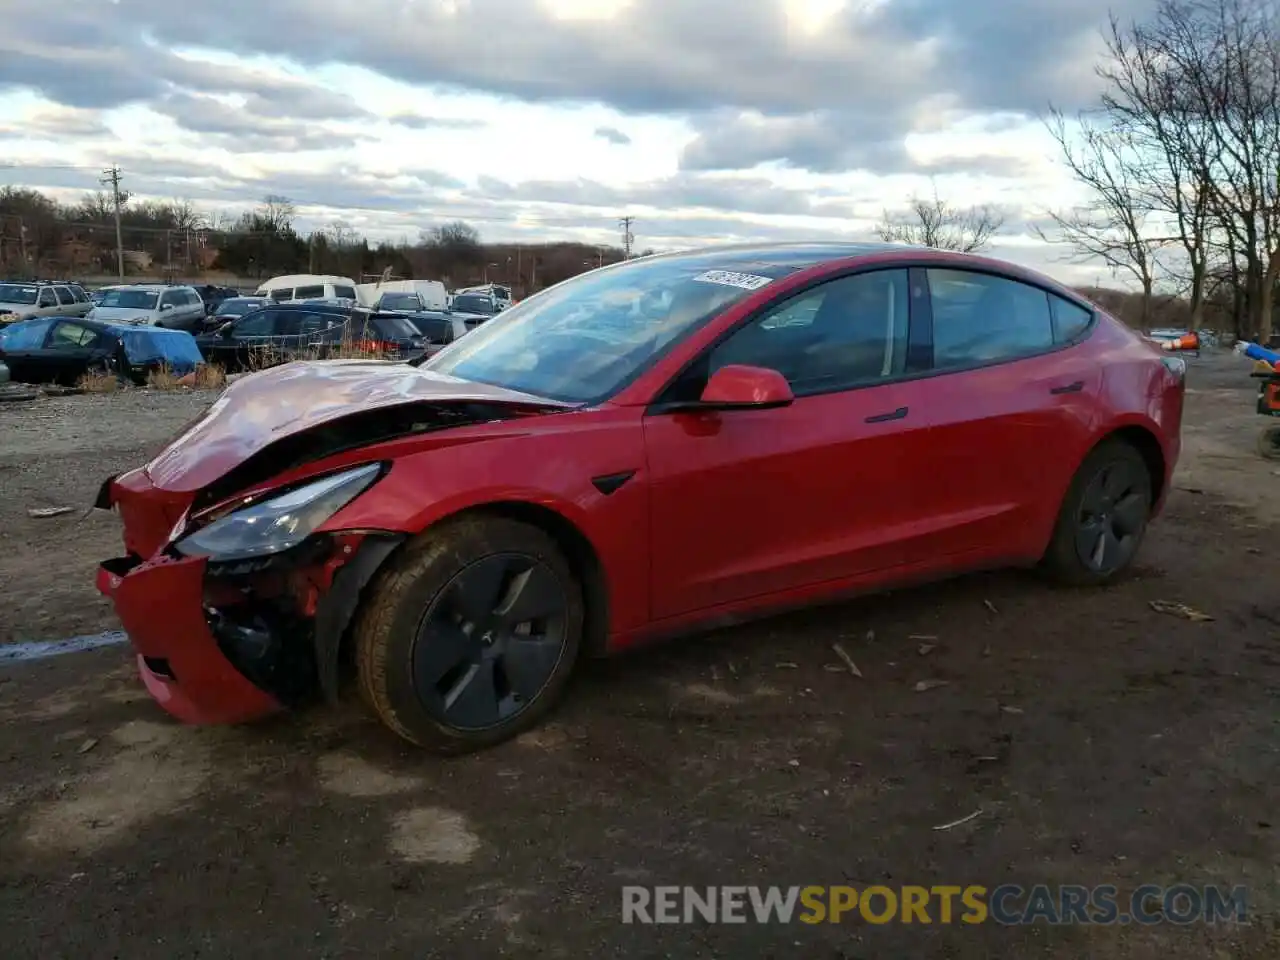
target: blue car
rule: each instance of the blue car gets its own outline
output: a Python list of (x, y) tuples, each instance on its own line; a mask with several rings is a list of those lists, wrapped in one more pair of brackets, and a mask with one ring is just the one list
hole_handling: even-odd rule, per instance
[(30, 383), (54, 383), (71, 386), (87, 373), (110, 373), (142, 385), (152, 371), (164, 368), (178, 376), (193, 372), (203, 359), (194, 337), (185, 331), (74, 318), (47, 317), (19, 321), (0, 330), (0, 363), (8, 366), (12, 381)]

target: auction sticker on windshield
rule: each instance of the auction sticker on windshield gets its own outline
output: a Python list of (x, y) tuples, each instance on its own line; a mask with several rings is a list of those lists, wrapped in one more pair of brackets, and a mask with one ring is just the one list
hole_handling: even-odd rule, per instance
[(710, 270), (692, 278), (697, 281), (733, 286), (748, 290), (757, 290), (772, 282), (772, 278), (743, 273), (719, 270)]

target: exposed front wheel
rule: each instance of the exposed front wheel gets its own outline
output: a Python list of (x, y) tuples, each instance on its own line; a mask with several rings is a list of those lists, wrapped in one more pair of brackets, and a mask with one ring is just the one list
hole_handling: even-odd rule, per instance
[(1123, 441), (1113, 440), (1102, 444), (1089, 455), (1078, 471), (1061, 506), (1051, 542), (1044, 558), (1044, 567), (1056, 580), (1073, 585), (1096, 585), (1110, 581), (1129, 567), (1137, 553), (1148, 525), (1152, 506), (1152, 479), (1145, 460), (1135, 448)]
[(558, 700), (576, 662), (583, 626), (582, 589), (554, 540), (537, 527), (493, 516), (448, 520), (413, 543), (375, 582), (354, 633), (361, 693), (385, 724), (408, 741), (441, 753), (458, 754), (493, 745), (535, 725)]

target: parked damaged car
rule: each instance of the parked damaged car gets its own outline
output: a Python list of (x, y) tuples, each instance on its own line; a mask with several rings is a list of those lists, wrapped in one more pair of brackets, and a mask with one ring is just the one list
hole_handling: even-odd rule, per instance
[(0, 358), (8, 367), (13, 381), (28, 383), (50, 383), (73, 386), (86, 374), (112, 374), (138, 384), (144, 384), (149, 374), (162, 368), (180, 376), (192, 372), (203, 360), (193, 337), (184, 331), (82, 319), (40, 318), (18, 322), (0, 330)]
[(581, 275), (523, 301), (422, 363), (327, 361), (291, 364), (241, 378), (148, 464), (105, 481), (96, 504), (120, 513), (126, 552), (101, 564), (97, 579), (131, 638), (144, 684), (165, 710), (189, 722), (242, 722), (337, 691), (349, 674), (388, 727), (411, 742), (449, 753), (486, 747), (534, 724), (557, 702), (578, 660), (718, 623), (977, 569), (1026, 564), (1075, 586), (1108, 583), (1131, 565), (1150, 519), (1160, 512), (1179, 453), (1185, 367), (1067, 288), (1031, 271), (975, 256), (882, 245), (835, 244), (724, 248), (636, 259)]
[(370, 313), (367, 309), (331, 302), (296, 301), (274, 304), (231, 318), (216, 329), (197, 337), (198, 347), (205, 358), (231, 372), (256, 369), (266, 364), (301, 359), (323, 358), (344, 345), (398, 359), (407, 359), (423, 354), (425, 338), (403, 315)]

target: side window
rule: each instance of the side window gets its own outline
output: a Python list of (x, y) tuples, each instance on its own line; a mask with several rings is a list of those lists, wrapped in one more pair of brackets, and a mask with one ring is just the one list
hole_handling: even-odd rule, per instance
[(316, 298), (320, 298), (324, 296), (324, 285), (312, 285), (314, 286), (297, 287), (294, 292), (294, 299), (299, 300)]
[(161, 294), (158, 304), (159, 307), (170, 306), (175, 305), (178, 301), (176, 292), (170, 291), (166, 291)]
[(89, 302), (89, 298), (81, 286), (70, 286), (70, 290), (75, 301), (81, 303)]
[(260, 310), (243, 316), (244, 318), (236, 322), (234, 329), (234, 335), (238, 337), (258, 337), (271, 335), (274, 328), (275, 318), (279, 311), (273, 310)]
[(1048, 294), (1039, 288), (997, 276), (959, 270), (929, 269), (927, 273), (933, 312), (934, 367), (940, 369), (972, 366), (1021, 357), (1051, 348), (1054, 341)]
[(269, 291), (268, 294), (272, 300), (277, 302), (286, 301), (292, 298), (294, 291), (289, 288), (277, 288)]
[(309, 336), (321, 333), (340, 320), (341, 318), (332, 314), (318, 313), (302, 313), (299, 319), (299, 333), (304, 336)]
[(906, 369), (908, 339), (909, 299), (908, 272), (902, 268), (864, 273), (829, 281), (777, 306), (739, 330), (710, 353), (707, 375), (728, 364), (748, 364), (777, 370), (786, 377), (796, 396), (850, 388), (901, 375)]
[(64, 286), (54, 287), (55, 294), (60, 304), (65, 306), (75, 303), (75, 298), (71, 290)]
[(353, 300), (357, 299), (355, 289), (349, 286), (334, 286), (334, 296), (338, 298), (350, 299)]
[(97, 339), (97, 332), (89, 328), (73, 323), (61, 323), (54, 330), (48, 346), (52, 349), (75, 349), (89, 346)]
[(53, 307), (57, 305), (56, 299), (52, 289), (46, 287), (40, 290), (37, 306), (43, 308)]
[(11, 352), (41, 349), (54, 319), (40, 319), (15, 324), (5, 328), (0, 328), (0, 348)]
[(1082, 334), (1088, 327), (1092, 320), (1092, 312), (1060, 297), (1049, 295), (1055, 341), (1059, 343), (1071, 342)]
[(301, 332), (304, 313), (297, 311), (288, 311), (280, 310), (275, 312), (277, 316), (273, 332), (273, 336), (296, 336)]

